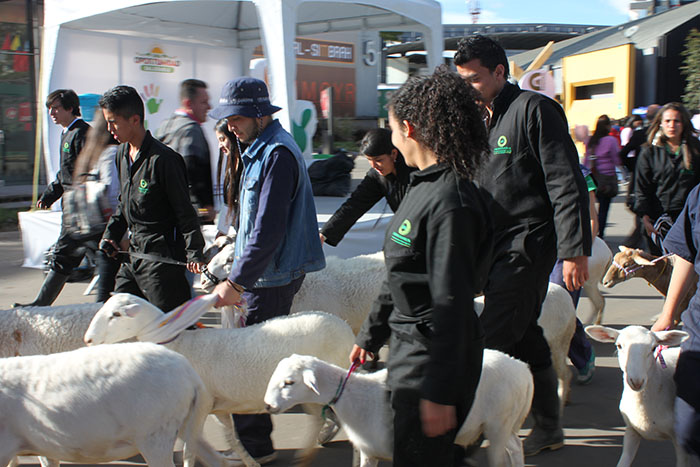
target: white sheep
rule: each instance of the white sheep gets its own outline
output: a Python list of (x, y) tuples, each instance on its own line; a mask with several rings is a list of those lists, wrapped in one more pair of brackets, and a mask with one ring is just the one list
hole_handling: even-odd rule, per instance
[(596, 325), (586, 327), (586, 332), (594, 339), (600, 342), (615, 343), (617, 348), (619, 365), (623, 373), (623, 390), (620, 401), (619, 408), (626, 425), (623, 443), (623, 450), (617, 466), (626, 467), (632, 464), (642, 438), (652, 440), (672, 440), (676, 454), (676, 465), (680, 467), (689, 465), (689, 458), (686, 452), (678, 443), (675, 434), (674, 425), (675, 384), (673, 378), (680, 350), (678, 347), (662, 350), (663, 365), (656, 356), (659, 345), (676, 346), (687, 337), (687, 333), (680, 331), (668, 331), (652, 332), (641, 326), (629, 326), (621, 330)]
[[(7, 465), (15, 455), (39, 455), (54, 459), (80, 463), (99, 463), (127, 458), (140, 453), (150, 466), (173, 466), (172, 454), (177, 436), (184, 441), (184, 466), (194, 467), (194, 454), (199, 455), (206, 465), (222, 465), (222, 458), (200, 437), (211, 400), (200, 378), (184, 357), (160, 346), (146, 343), (131, 343), (80, 349), (57, 354), (0, 359), (0, 412), (3, 416), (0, 432), (0, 465)], [(43, 464), (57, 466), (59, 461), (53, 460)]]
[(38, 307), (26, 307), (0, 311), (0, 357), (22, 356), (48, 354), (74, 350), (84, 346), (83, 337), (92, 319), (103, 303), (90, 303), (70, 305)]
[[(201, 377), (214, 400), (210, 410), (225, 427), (230, 447), (242, 456), (247, 465), (255, 465), (254, 461), (237, 442), (230, 413), (265, 413), (263, 398), (268, 381), (279, 361), (292, 353), (302, 353), (318, 356), (339, 364), (345, 363), (354, 341), (354, 336), (348, 324), (335, 316), (320, 312), (309, 312), (284, 317), (280, 317), (247, 327), (234, 329), (205, 329), (186, 331), (165, 346), (186, 357)], [(146, 301), (130, 294), (114, 294), (95, 316), (85, 335), (85, 342), (89, 345), (115, 342), (134, 337), (138, 340), (141, 332), (147, 324), (162, 315), (159, 309)], [(311, 415), (316, 415), (317, 433), (321, 427), (320, 407), (305, 407)], [(310, 447), (301, 456), (309, 456), (313, 453)]]
[[(552, 363), (558, 379), (558, 391), (561, 407), (560, 414), (563, 414), (563, 407), (568, 399), (572, 374), (567, 365), (568, 353), (571, 341), (575, 331), (575, 325), (576, 316), (572, 300), (565, 288), (550, 282), (548, 288), (547, 294), (542, 305), (541, 313), (538, 323), (543, 330), (544, 336), (550, 348)], [(482, 296), (474, 299), (476, 313), (480, 316), (483, 311), (484, 297)]]
[[(456, 444), (467, 446), (476, 441), (481, 433), (489, 440), (488, 457), (490, 466), (524, 466), (522, 446), (518, 432), (530, 409), (533, 391), (533, 380), (527, 365), (500, 352), (485, 349), (481, 376), (473, 405), (455, 440)], [(376, 466), (378, 459), (392, 459), (393, 431), (392, 412), (386, 397), (386, 369), (373, 374), (355, 374), (351, 375), (339, 400), (333, 405), (333, 409), (353, 445), (361, 454), (361, 467)], [(334, 396), (340, 382), (348, 371), (310, 356), (293, 355), (281, 361), (270, 379), (265, 396), (265, 401), (271, 413), (282, 412), (299, 403), (327, 404)]]
[(603, 239), (596, 236), (593, 241), (592, 248), (592, 253), (588, 260), (588, 269), (589, 277), (583, 286), (583, 290), (590, 301), (592, 306), (592, 312), (588, 319), (584, 321), (589, 323), (595, 320), (595, 324), (601, 324), (605, 303), (605, 299), (601, 293), (599, 287), (605, 274), (612, 262), (612, 252)]
[[(354, 333), (358, 333), (375, 300), (379, 294), (380, 286), (386, 278), (386, 269), (382, 251), (372, 254), (343, 259), (331, 256), (326, 258), (326, 266), (323, 270), (307, 274), (300, 289), (294, 297), (291, 313), (313, 310), (321, 310), (339, 317), (350, 325)], [(227, 245), (207, 265), (208, 271), (221, 280), (230, 273), (233, 260), (233, 245)], [(209, 291), (215, 286), (203, 273), (200, 280), (201, 287)]]

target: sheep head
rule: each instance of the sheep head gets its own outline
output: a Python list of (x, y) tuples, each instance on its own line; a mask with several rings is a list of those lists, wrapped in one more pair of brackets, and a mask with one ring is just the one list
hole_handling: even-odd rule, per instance
[(161, 310), (144, 299), (128, 293), (118, 293), (111, 296), (94, 316), (84, 336), (84, 341), (88, 346), (106, 343), (115, 343), (138, 336), (139, 332), (149, 323), (163, 314)]
[(653, 267), (656, 265), (651, 261), (655, 258), (642, 250), (638, 249), (629, 248), (625, 246), (619, 246), (619, 252), (614, 256), (613, 261), (606, 273), (602, 281), (603, 285), (608, 289), (619, 283), (637, 276), (637, 274), (628, 274), (624, 270), (630, 270), (640, 266), (643, 268), (638, 271), (643, 271), (644, 267)]
[[(234, 244), (227, 244), (222, 248), (220, 252), (215, 255), (207, 265), (208, 271), (220, 280), (224, 280), (228, 276), (231, 271), (234, 258)], [(209, 294), (214, 289), (215, 285), (206, 275), (201, 274), (200, 279), (200, 287)]]
[(649, 374), (653, 366), (657, 364), (656, 359), (656, 350), (659, 345), (677, 346), (688, 337), (688, 333), (681, 331), (665, 331), (653, 332), (641, 326), (628, 326), (620, 330), (598, 325), (586, 326), (586, 333), (594, 339), (601, 342), (615, 343), (618, 354), (618, 362), (623, 374), (623, 378), (627, 386), (634, 391), (640, 391), (645, 387)]
[(321, 403), (326, 404), (327, 400), (320, 401), (320, 393), (313, 368), (314, 363), (318, 360), (314, 357), (293, 354), (289, 357), (282, 359), (278, 364), (269, 381), (264, 400), (268, 412), (273, 414), (283, 412), (300, 403)]

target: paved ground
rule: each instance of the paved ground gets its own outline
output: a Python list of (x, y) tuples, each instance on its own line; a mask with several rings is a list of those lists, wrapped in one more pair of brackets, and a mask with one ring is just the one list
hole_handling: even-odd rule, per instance
[[(565, 410), (563, 419), (566, 436), (566, 446), (558, 451), (545, 453), (526, 459), (526, 465), (547, 467), (614, 466), (620, 456), (624, 424), (617, 408), (622, 386), (621, 376), (614, 353), (614, 346), (595, 343), (597, 369), (591, 385), (585, 386), (573, 386), (569, 403)], [(640, 279), (635, 279), (605, 291), (607, 302), (603, 323), (615, 327), (633, 324), (649, 325), (662, 306), (662, 297)], [(0, 278), (4, 286), (0, 289), (0, 309), (6, 309), (13, 301), (31, 300), (40, 286), (42, 275), (40, 271), (21, 268), (22, 250), (19, 234), (15, 232), (0, 233)], [(283, 414), (274, 417), (275, 428), (273, 438), (281, 457), (272, 465), (279, 466), (290, 465), (294, 450), (302, 446), (306, 433), (305, 414)], [(634, 466), (645, 467), (674, 465), (675, 457), (671, 442), (654, 442), (642, 441)], [(337, 440), (321, 450), (312, 465), (318, 467), (351, 466), (352, 450), (341, 434)], [(622, 203), (622, 197), (618, 196), (611, 209), (607, 241), (614, 250), (630, 230), (631, 218)], [(82, 296), (86, 283), (68, 284), (55, 304), (65, 304), (93, 301), (95, 296)], [(216, 446), (221, 446), (221, 438), (215, 426), (211, 423), (207, 428), (207, 436)], [(584, 297), (579, 305), (579, 315), (587, 318), (589, 307), (588, 300)], [(130, 466), (142, 463), (138, 458), (124, 462)], [(24, 457), (23, 463), (34, 464), (37, 459)], [(486, 465), (483, 451), (480, 455), (482, 465)]]

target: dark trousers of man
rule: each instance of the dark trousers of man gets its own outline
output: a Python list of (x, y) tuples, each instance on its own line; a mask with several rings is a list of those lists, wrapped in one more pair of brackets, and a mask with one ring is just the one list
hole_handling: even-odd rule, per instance
[(88, 251), (97, 251), (97, 242), (101, 239), (101, 234), (90, 237), (77, 238), (63, 229), (62, 229), (58, 239), (52, 248), (51, 257), (49, 267), (52, 270), (62, 275), (69, 276), (73, 270), (79, 266)]
[[(285, 286), (266, 288), (257, 288), (250, 291), (244, 292), (243, 296), (247, 302), (249, 315), (246, 324), (250, 325), (262, 322), (275, 317), (289, 315), (294, 296), (300, 288), (305, 276), (301, 276)], [(241, 442), (250, 455), (255, 458), (267, 455), (273, 452), (274, 448), (270, 436), (273, 428), (271, 417), (266, 414), (233, 414), (235, 428)]]
[(533, 373), (534, 389), (532, 412), (536, 425), (547, 431), (557, 430), (559, 422), (559, 404), (556, 375), (553, 370), (550, 350), (541, 328), (537, 323), (548, 287), (549, 277), (556, 260), (556, 236), (550, 222), (535, 225), (516, 226), (507, 231), (501, 232), (496, 242), (496, 254), (485, 291), (485, 307), (480, 319), (486, 333), (485, 346), (489, 348), (502, 351), (527, 363)]
[(191, 298), (191, 289), (185, 277), (186, 267), (142, 259), (133, 259), (129, 262), (123, 263), (117, 275), (115, 287), (115, 293), (129, 293), (144, 298), (164, 312), (168, 312), (187, 301)]

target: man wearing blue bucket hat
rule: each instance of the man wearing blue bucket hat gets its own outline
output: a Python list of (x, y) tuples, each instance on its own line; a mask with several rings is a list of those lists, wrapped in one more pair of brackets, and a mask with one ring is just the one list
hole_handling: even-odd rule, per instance
[[(214, 119), (227, 118), (230, 132), (249, 147), (240, 155), (244, 166), (241, 182), (239, 220), (232, 271), (226, 280), (218, 285), (214, 292), (219, 295), (217, 306), (236, 304), (243, 297), (247, 302), (249, 314), (246, 324), (252, 324), (289, 313), (294, 295), (299, 289), (307, 272), (317, 271), (325, 267), (325, 261), (318, 235), (318, 226), (312, 190), (301, 151), (291, 135), (271, 115), (281, 109), (270, 103), (267, 87), (263, 81), (249, 77), (240, 77), (224, 84), (218, 104), (209, 114)], [(236, 428), (243, 445), (260, 464), (272, 462), (276, 457), (270, 437), (272, 425), (269, 415), (234, 415)]]

